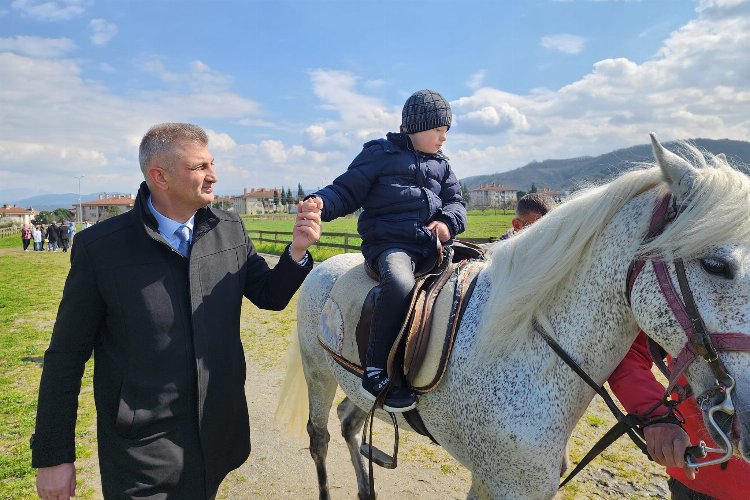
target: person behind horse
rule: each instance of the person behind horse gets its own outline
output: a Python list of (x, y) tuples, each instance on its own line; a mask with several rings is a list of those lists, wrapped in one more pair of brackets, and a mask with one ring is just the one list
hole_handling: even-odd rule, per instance
[[(662, 422), (645, 426), (644, 431), (649, 453), (654, 460), (667, 468), (668, 482), (672, 500), (726, 500), (747, 498), (750, 491), (750, 464), (735, 455), (726, 464), (704, 467), (697, 475), (687, 467), (684, 456), (687, 447), (702, 440), (712, 443), (693, 395), (677, 407), (686, 422), (681, 426), (676, 422)], [(665, 389), (652, 373), (653, 362), (647, 344), (647, 336), (642, 330), (628, 353), (609, 378), (610, 387), (627, 412), (640, 415), (662, 400)], [(651, 417), (661, 417), (668, 414), (668, 408), (662, 405), (652, 412)]]
[(521, 230), (537, 221), (551, 210), (556, 207), (556, 203), (554, 199), (548, 196), (536, 192), (526, 194), (519, 199), (516, 206), (516, 215), (512, 220), (512, 226), (498, 240), (505, 240), (516, 234)]
[[(415, 270), (428, 259), (436, 257), (436, 237), (442, 244), (450, 244), (453, 238), (465, 229), (467, 216), (458, 181), (441, 149), (446, 140), (452, 117), (450, 105), (439, 93), (429, 90), (421, 90), (410, 96), (403, 107), (400, 133), (388, 133), (385, 138), (367, 142), (345, 172), (328, 186), (311, 195), (323, 200), (322, 221), (329, 221), (363, 208), (358, 221), (358, 231), (362, 239), (362, 252), (368, 264), (380, 276), (379, 293), (376, 300), (362, 383), (362, 394), (373, 402), (390, 381), (386, 369), (389, 352), (396, 338), (406, 310), (409, 296), (415, 284)], [(383, 409), (393, 412), (402, 412), (416, 407), (416, 395), (408, 387), (392, 387), (385, 396)]]

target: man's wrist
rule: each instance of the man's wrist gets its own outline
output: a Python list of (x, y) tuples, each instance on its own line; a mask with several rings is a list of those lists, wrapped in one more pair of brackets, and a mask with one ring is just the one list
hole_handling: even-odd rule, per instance
[(308, 263), (309, 257), (307, 250), (300, 251), (293, 248), (292, 245), (288, 245), (288, 250), (290, 257), (297, 263), (302, 266), (304, 266)]

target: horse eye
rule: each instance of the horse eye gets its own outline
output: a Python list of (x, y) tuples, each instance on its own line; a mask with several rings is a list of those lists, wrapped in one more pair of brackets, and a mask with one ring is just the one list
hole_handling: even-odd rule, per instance
[(732, 279), (734, 278), (732, 270), (728, 263), (717, 258), (710, 257), (708, 258), (701, 259), (701, 264), (705, 271), (711, 274), (728, 279)]

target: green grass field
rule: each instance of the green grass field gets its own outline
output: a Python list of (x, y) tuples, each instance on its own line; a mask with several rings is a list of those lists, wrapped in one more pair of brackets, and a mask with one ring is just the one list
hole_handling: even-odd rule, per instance
[[(496, 238), (503, 234), (511, 225), (513, 211), (491, 210), (484, 211), (469, 211), (467, 229), (459, 238)], [(264, 216), (247, 216), (243, 217), (246, 226), (253, 237), (252, 231), (268, 231), (291, 232), (295, 216), (274, 216), (270, 217)], [(328, 233), (339, 234), (343, 233), (357, 235), (357, 219), (351, 215), (328, 222), (323, 223), (321, 242), (343, 244), (345, 238), (328, 236)], [(321, 261), (341, 252), (341, 250), (322, 247), (312, 247), (311, 253), (316, 261)], [(279, 254), (283, 249), (285, 245), (275, 245), (271, 243), (255, 243), (260, 252)], [(358, 238), (349, 238), (349, 245), (359, 245), (362, 241)], [(284, 236), (279, 239), (291, 239), (291, 236)]]
[[(30, 466), (29, 438), (33, 432), (38, 387), (44, 350), (48, 344), (66, 276), (70, 266), (68, 253), (21, 252), (20, 235), (0, 239), (0, 499), (35, 498), (34, 471)], [(562, 498), (600, 498), (602, 475), (617, 484), (631, 485), (637, 489), (624, 497), (637, 498), (640, 486), (646, 487), (664, 478), (661, 468), (645, 460), (632, 444), (621, 439), (583, 473), (582, 478), (566, 487)], [(267, 367), (279, 365), (288, 344), (288, 336), (296, 324), (296, 296), (288, 308), (279, 312), (260, 311), (246, 301), (241, 318), (241, 336), (251, 362)], [(91, 376), (93, 371), (91, 361), (87, 366), (79, 402), (79, 414), (76, 435), (77, 450), (78, 498), (96, 498), (97, 465), (96, 458), (95, 419)], [(602, 403), (592, 405), (571, 439), (571, 457), (575, 463), (583, 456), (588, 448), (613, 422)], [(511, 216), (498, 217), (491, 214), (471, 214), (470, 227), (476, 228), (475, 237), (497, 236), (506, 229)], [(269, 230), (291, 226), (291, 220), (277, 221), (252, 220), (247, 222), (250, 229), (263, 227)], [(327, 231), (348, 232), (354, 230), (355, 219), (345, 218), (325, 225)]]

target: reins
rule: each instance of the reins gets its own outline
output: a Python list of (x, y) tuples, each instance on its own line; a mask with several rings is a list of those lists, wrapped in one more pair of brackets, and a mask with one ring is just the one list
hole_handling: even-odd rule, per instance
[[(664, 261), (644, 256), (633, 261), (629, 267), (626, 283), (626, 298), (630, 306), (632, 289), (636, 280), (648, 261), (652, 264), (659, 287), (669, 306), (686, 335), (687, 342), (673, 363), (673, 369), (671, 373), (660, 359), (651, 340), (649, 348), (653, 359), (668, 379), (669, 383), (662, 400), (642, 414), (623, 414), (603, 387), (597, 384), (554, 339), (535, 324), (534, 328), (559, 357), (604, 400), (618, 422), (594, 446), (560, 485), (560, 489), (608, 446), (623, 434), (627, 434), (631, 439), (650, 459), (643, 437), (643, 427), (654, 423), (668, 422), (680, 425), (684, 422), (675, 408), (685, 398), (685, 391), (680, 394), (678, 382), (685, 369), (700, 355), (710, 367), (717, 385), (698, 396), (702, 406), (707, 405), (709, 421), (723, 442), (725, 448), (708, 448), (703, 441), (686, 449), (686, 460), (689, 466), (696, 468), (725, 462), (731, 458), (733, 447), (730, 439), (717, 423), (713, 414), (719, 411), (733, 417), (735, 410), (731, 398), (735, 383), (718, 354), (719, 351), (750, 351), (750, 336), (732, 332), (709, 333), (697, 307), (687, 277), (682, 259), (677, 259), (673, 262), (680, 291), (679, 296), (675, 289)], [(653, 212), (649, 228), (644, 241), (651, 241), (662, 233), (665, 227), (675, 219), (679, 211), (674, 198), (670, 193), (666, 192), (659, 196)], [(662, 404), (668, 411), (667, 415), (650, 419), (646, 418)], [(723, 453), (722, 457), (701, 462), (696, 461), (708, 453)], [(674, 401), (669, 397), (676, 389), (680, 397)]]

